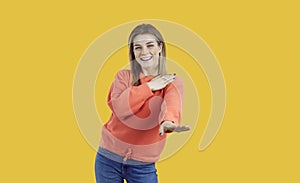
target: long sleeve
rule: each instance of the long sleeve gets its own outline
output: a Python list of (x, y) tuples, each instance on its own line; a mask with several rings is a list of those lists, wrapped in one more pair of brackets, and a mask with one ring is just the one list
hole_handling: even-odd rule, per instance
[(142, 84), (138, 86), (133, 86), (129, 83), (131, 82), (130, 75), (130, 71), (126, 70), (120, 70), (115, 77), (113, 84), (111, 86), (108, 97), (108, 104), (111, 109), (116, 116), (120, 119), (124, 119), (133, 115), (140, 110), (140, 109), (144, 104), (146, 100), (150, 98), (153, 94), (151, 90), (146, 83)]
[(184, 96), (184, 86), (183, 82), (180, 78), (176, 77), (176, 79), (170, 84), (165, 88), (164, 101), (163, 105), (161, 107), (161, 112), (160, 116), (161, 122), (167, 120), (172, 121), (177, 125), (179, 125), (180, 121), (181, 121), (182, 111)]

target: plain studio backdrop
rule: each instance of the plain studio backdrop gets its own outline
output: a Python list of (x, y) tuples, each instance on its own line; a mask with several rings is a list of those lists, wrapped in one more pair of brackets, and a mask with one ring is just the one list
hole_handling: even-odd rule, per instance
[[(1, 111), (0, 120), (1, 124), (0, 133), (1, 148), (0, 165), (1, 171), (0, 182), (84, 183), (95, 182), (94, 173), (95, 150), (87, 143), (80, 131), (73, 111), (72, 94), (72, 84), (77, 65), (81, 57), (89, 45), (99, 36), (114, 27), (130, 21), (146, 19), (161, 19), (178, 23), (192, 30), (204, 40), (215, 55), (222, 69), (226, 85), (226, 109), (222, 127), (211, 145), (202, 152), (197, 149), (211, 110), (211, 97), (207, 79), (200, 67), (196, 65), (192, 58), (182, 50), (172, 45), (167, 45), (167, 55), (179, 62), (196, 82), (197, 95), (199, 96), (200, 111), (198, 120), (191, 137), (177, 153), (157, 164), (160, 183), (199, 182), (212, 183), (229, 182), (233, 183), (274, 182), (300, 182), (299, 113), (300, 96), (299, 79), (300, 60), (299, 51), (299, 2), (290, 0), (284, 1), (202, 1), (190, 0), (178, 2), (170, 1), (83, 1), (1, 1), (0, 11), (1, 27), (0, 31), (1, 61), (0, 74), (1, 92), (0, 97)], [(114, 72), (128, 62), (127, 51), (125, 46), (110, 57), (105, 69), (111, 69), (110, 73), (104, 71), (100, 74), (95, 87), (95, 99), (100, 116), (105, 122), (110, 114), (105, 102), (107, 89), (113, 78)], [(107, 75), (105, 81), (101, 80), (102, 75)], [(192, 122), (183, 121), (187, 124)]]

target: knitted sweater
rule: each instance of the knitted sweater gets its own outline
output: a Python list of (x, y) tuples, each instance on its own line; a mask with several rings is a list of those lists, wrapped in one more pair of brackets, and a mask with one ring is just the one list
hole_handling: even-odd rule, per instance
[(108, 104), (112, 112), (112, 113), (108, 121), (102, 128), (102, 137), (100, 143), (100, 147), (124, 157), (124, 160), (131, 159), (144, 162), (157, 162), (165, 144), (166, 134), (159, 136), (159, 124), (165, 120), (173, 121), (178, 126), (181, 119), (182, 108), (183, 104), (183, 81), (177, 77), (174, 81), (163, 89), (156, 91), (151, 91), (151, 90), (146, 83), (152, 79), (153, 77), (140, 74), (140, 80), (141, 84), (138, 86), (131, 86), (132, 75), (130, 70), (121, 70), (116, 75), (113, 83), (110, 88), (108, 96)]

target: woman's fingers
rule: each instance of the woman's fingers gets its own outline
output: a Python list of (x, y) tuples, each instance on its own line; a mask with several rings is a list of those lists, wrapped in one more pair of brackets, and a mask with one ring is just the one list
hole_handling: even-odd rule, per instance
[(173, 122), (169, 121), (164, 121), (160, 126), (159, 131), (159, 135), (162, 136), (165, 132), (169, 131), (171, 132), (175, 130), (176, 128), (176, 126)]
[(191, 128), (187, 125), (180, 126), (176, 126), (173, 122), (169, 121), (167, 121), (163, 122), (160, 126), (159, 131), (159, 135), (161, 136), (166, 132), (178, 132), (178, 133), (180, 132), (189, 131), (190, 129)]
[(167, 75), (163, 75), (162, 78), (165, 80), (175, 79), (176, 75), (177, 74), (165, 74)]
[(159, 82), (163, 83), (164, 82), (171, 79), (171, 78), (172, 77), (168, 76), (172, 74), (167, 74), (165, 75), (158, 75), (153, 78), (152, 79), (151, 81)]
[(190, 130), (190, 127), (187, 125), (183, 125), (185, 126), (177, 126), (174, 131), (175, 132), (181, 132)]
[(159, 75), (155, 76), (153, 79), (152, 77), (152, 81), (158, 80), (159, 79), (163, 77), (163, 75)]
[(152, 91), (154, 91), (162, 89), (167, 85), (172, 82), (173, 82), (176, 76), (176, 74), (168, 74), (164, 75), (159, 75), (155, 77), (149, 82), (148, 81), (148, 85)]
[(166, 85), (170, 83), (175, 80), (176, 76), (176, 74), (169, 74), (162, 76), (162, 78), (161, 78), (164, 84)]
[(164, 126), (162, 125), (161, 124), (159, 130), (159, 134), (161, 137), (164, 133)]

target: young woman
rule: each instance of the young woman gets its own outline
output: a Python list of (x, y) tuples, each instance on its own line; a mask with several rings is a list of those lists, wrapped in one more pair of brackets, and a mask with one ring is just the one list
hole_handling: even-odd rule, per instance
[(179, 126), (182, 111), (183, 95), (183, 82), (174, 74), (167, 74), (166, 69), (166, 50), (163, 38), (159, 31), (153, 26), (149, 24), (143, 24), (134, 28), (129, 37), (128, 45), (131, 70), (122, 70), (117, 73), (109, 91), (108, 100), (108, 105), (112, 111), (112, 115), (102, 130), (102, 136), (99, 149), (96, 157), (95, 168), (95, 172), (97, 183), (123, 183), (124, 179), (129, 183), (158, 183), (155, 164), (158, 160), (166, 141), (166, 134), (174, 131), (179, 132), (189, 130), (189, 126)]

